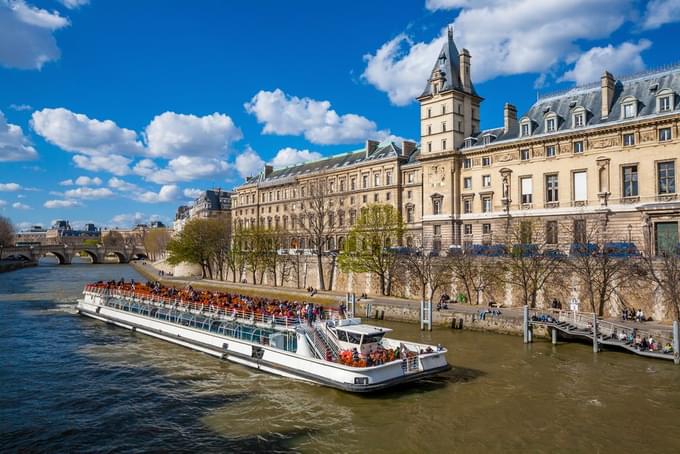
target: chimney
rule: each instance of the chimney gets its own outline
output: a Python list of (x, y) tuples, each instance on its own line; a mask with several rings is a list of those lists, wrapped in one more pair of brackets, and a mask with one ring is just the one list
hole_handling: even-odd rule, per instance
[(267, 163), (264, 167), (264, 176), (265, 178), (269, 176), (273, 171), (273, 166), (268, 164)]
[(402, 143), (402, 156), (408, 157), (416, 148), (416, 143), (417, 142), (404, 140)]
[(466, 49), (462, 49), (459, 56), (460, 75), (460, 79), (463, 91), (471, 91), (470, 63), (470, 59), (471, 59), (469, 51)]
[(610, 109), (613, 101), (615, 88), (615, 80), (612, 74), (606, 71), (601, 78), (601, 118), (607, 118), (610, 112)]
[(366, 158), (368, 158), (370, 154), (374, 152), (377, 148), (379, 144), (379, 142), (374, 140), (368, 140), (366, 141), (365, 150), (365, 154)]
[(511, 104), (507, 103), (504, 106), (504, 132), (507, 133), (511, 131), (517, 130), (518, 126), (517, 117), (517, 111), (515, 106)]

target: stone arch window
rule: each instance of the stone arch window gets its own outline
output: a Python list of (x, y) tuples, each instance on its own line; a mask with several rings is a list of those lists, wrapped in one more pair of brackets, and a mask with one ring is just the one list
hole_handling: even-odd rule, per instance
[(621, 100), (621, 119), (628, 119), (635, 118), (638, 113), (638, 107), (639, 101), (633, 96), (628, 96)]
[(663, 89), (657, 93), (656, 98), (656, 109), (658, 113), (670, 112), (670, 111), (674, 110), (675, 102), (675, 95), (673, 91), (669, 89)]

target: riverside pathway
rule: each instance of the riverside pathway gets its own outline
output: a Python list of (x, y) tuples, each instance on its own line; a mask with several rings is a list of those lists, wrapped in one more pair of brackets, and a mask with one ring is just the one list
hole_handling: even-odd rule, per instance
[[(343, 292), (318, 290), (314, 297), (304, 289), (237, 283), (225, 281), (205, 279), (198, 277), (191, 278), (179, 277), (159, 276), (159, 270), (147, 261), (136, 261), (130, 263), (134, 268), (148, 279), (158, 280), (167, 285), (198, 285), (218, 290), (229, 289), (242, 291), (249, 293), (265, 293), (269, 295), (285, 295), (286, 298), (297, 297), (301, 299), (321, 299), (325, 301), (339, 303), (344, 301), (346, 294)], [(369, 298), (357, 299), (357, 303), (361, 301), (373, 304), (415, 308), (419, 307), (419, 300), (393, 297), (371, 296)], [(613, 322), (633, 328), (643, 326), (647, 329), (658, 330), (671, 330), (670, 324), (656, 322), (647, 322), (623, 321), (619, 318), (602, 318), (604, 320)], [(478, 314), (483, 310), (489, 309), (487, 306), (452, 303), (447, 310), (441, 309), (442, 315), (455, 313)], [(523, 308), (500, 307), (491, 309), (500, 309), (502, 318), (519, 320), (523, 320)]]

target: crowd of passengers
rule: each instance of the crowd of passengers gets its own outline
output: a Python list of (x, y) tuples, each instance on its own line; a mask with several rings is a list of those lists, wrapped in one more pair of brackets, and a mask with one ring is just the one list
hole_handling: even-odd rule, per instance
[[(127, 281), (121, 279), (106, 282), (100, 281), (93, 285), (97, 287), (111, 290), (130, 291), (140, 296), (157, 296), (162, 298), (177, 299), (184, 303), (191, 303), (203, 306), (206, 309), (213, 311), (221, 310), (228, 314), (247, 313), (253, 313), (257, 315), (304, 320), (311, 325), (315, 321), (325, 319), (329, 314), (322, 305), (312, 303), (274, 299), (222, 292), (196, 289), (189, 285), (181, 289), (165, 286), (156, 281), (148, 281), (144, 283), (135, 282), (134, 279)], [(340, 316), (344, 316), (344, 304), (339, 307)]]

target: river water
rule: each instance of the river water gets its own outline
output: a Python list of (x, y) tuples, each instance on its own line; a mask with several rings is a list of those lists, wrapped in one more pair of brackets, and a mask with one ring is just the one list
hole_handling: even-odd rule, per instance
[(415, 325), (384, 323), (395, 329), (394, 337), (448, 346), (452, 371), (443, 377), (374, 396), (358, 396), (265, 374), (74, 314), (73, 306), (84, 284), (98, 279), (141, 278), (130, 266), (76, 264), (69, 266), (41, 266), (0, 275), (0, 451), (63, 452), (70, 451), (335, 452), (680, 452), (680, 368), (669, 362), (648, 360), (617, 352), (593, 353), (588, 345), (566, 344), (555, 347), (543, 340), (526, 347), (518, 337), (442, 329), (421, 333)]

